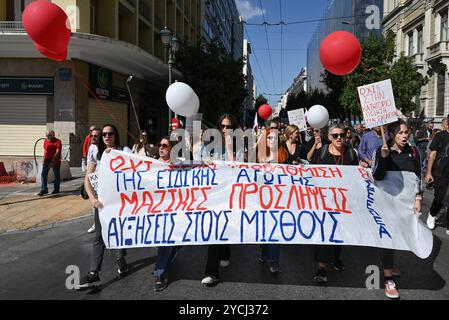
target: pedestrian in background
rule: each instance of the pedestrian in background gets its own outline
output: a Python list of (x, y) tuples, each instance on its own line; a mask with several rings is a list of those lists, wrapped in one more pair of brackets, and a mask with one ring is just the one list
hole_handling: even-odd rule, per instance
[[(444, 130), (437, 134), (433, 140), (429, 148), (430, 152), (428, 161), (427, 172), (425, 179), (425, 183), (428, 184), (432, 183), (435, 191), (434, 197), (427, 220), (427, 225), (430, 230), (434, 230), (437, 217), (444, 204), (444, 202), (449, 185), (449, 119), (443, 119), (443, 126)], [(448, 224), (449, 222), (449, 206), (446, 212), (446, 218)], [(449, 224), (447, 232), (449, 235)]]
[(82, 172), (86, 172), (87, 166), (87, 161), (89, 148), (91, 144), (92, 134), (93, 131), (96, 130), (100, 130), (100, 128), (94, 125), (92, 125), (89, 130), (89, 134), (86, 136), (84, 140), (82, 152), (83, 152), (82, 163)]
[[(101, 129), (95, 129), (91, 131), (91, 144), (88, 151), (87, 164), (88, 167), (92, 160), (93, 159), (97, 159), (98, 149), (98, 142), (100, 138), (101, 133)], [(92, 226), (88, 231), (88, 233), (94, 233), (96, 229), (95, 225), (95, 221)], [(94, 206), (92, 210), (93, 211), (94, 221), (95, 219), (95, 210)]]
[(37, 196), (43, 196), (48, 193), (48, 188), (47, 183), (49, 170), (53, 168), (54, 176), (54, 190), (51, 194), (58, 194), (60, 191), (60, 174), (61, 160), (62, 142), (55, 137), (55, 132), (52, 130), (47, 132), (46, 136), (47, 138), (44, 143), (44, 161), (42, 170), (41, 181), (41, 190)]

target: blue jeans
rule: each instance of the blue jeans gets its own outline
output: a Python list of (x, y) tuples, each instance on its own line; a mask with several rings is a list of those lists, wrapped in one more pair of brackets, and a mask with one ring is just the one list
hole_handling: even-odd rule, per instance
[[(48, 180), (48, 175), (52, 161), (52, 160), (45, 159), (43, 165), (41, 180), (42, 180), (41, 186), (41, 190), (49, 191), (48, 190), (47, 182)], [(54, 174), (54, 179), (55, 177), (54, 184), (54, 190), (59, 192), (60, 188), (60, 165), (53, 165), (52, 167)]]
[(153, 275), (157, 278), (163, 277), (161, 278), (166, 278), (171, 265), (172, 264), (178, 250), (180, 250), (180, 247), (159, 247), (158, 249), (155, 270)]
[(276, 244), (269, 244), (267, 245), (262, 245), (260, 246), (261, 250), (261, 258), (268, 261), (271, 265), (279, 265), (280, 253), (280, 245)]

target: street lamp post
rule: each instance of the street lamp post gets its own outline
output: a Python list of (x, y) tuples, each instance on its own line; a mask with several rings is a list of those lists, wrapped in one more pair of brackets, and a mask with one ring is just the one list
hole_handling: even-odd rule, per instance
[(355, 37), (356, 34), (355, 33), (355, 23), (345, 20), (341, 22), (343, 23), (342, 24), (346, 25), (350, 25), (352, 26), (352, 30)]
[[(174, 61), (174, 55), (179, 48), (179, 42), (170, 30), (166, 26), (160, 33), (161, 39), (166, 49), (166, 55), (168, 53), (168, 57), (169, 79), (169, 87), (173, 83), (172, 78), (173, 67)], [(169, 123), (168, 130), (170, 136), (172, 129), (172, 121), (173, 113), (169, 107), (168, 120)]]

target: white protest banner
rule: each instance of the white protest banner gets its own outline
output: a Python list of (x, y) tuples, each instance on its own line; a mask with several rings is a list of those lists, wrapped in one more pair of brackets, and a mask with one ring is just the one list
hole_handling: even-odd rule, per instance
[(358, 88), (358, 92), (365, 122), (366, 122), (366, 127), (371, 128), (384, 125), (398, 121), (398, 112), (396, 108), (393, 90), (391, 80), (387, 80), (363, 86)]
[(218, 244), (297, 244), (366, 246), (411, 251), (421, 258), (427, 258), (432, 251), (433, 235), (414, 213), (413, 208), (417, 186), (416, 176), (412, 173), (388, 172), (386, 180), (379, 183), (373, 181), (370, 172), (358, 167), (342, 166), (294, 166), (290, 165), (222, 163), (209, 166), (180, 168), (138, 156), (117, 151), (104, 154), (100, 167), (99, 200), (105, 205), (100, 214), (103, 238), (107, 248), (126, 248)]
[(288, 111), (288, 116), (290, 125), (295, 125), (299, 127), (300, 131), (306, 131), (307, 129), (307, 125), (305, 117), (305, 110), (303, 109), (296, 109), (298, 110)]

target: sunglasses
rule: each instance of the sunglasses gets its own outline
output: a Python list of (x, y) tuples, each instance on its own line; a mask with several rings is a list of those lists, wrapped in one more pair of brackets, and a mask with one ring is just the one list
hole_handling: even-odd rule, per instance
[(99, 135), (92, 135), (92, 138), (99, 138)]
[(170, 146), (171, 145), (165, 144), (158, 144), (158, 148), (168, 149)]
[(268, 139), (267, 140), (271, 141), (276, 140), (276, 137), (270, 136), (266, 138)]
[(278, 130), (278, 127), (270, 127), (270, 130)]
[(221, 125), (221, 128), (224, 129), (232, 129), (232, 126), (226, 125)]
[(103, 132), (102, 135), (104, 137), (111, 137), (115, 135), (115, 133), (113, 132)]
[(344, 138), (345, 136), (345, 134), (343, 133), (341, 134), (331, 134), (331, 135), (333, 139)]

